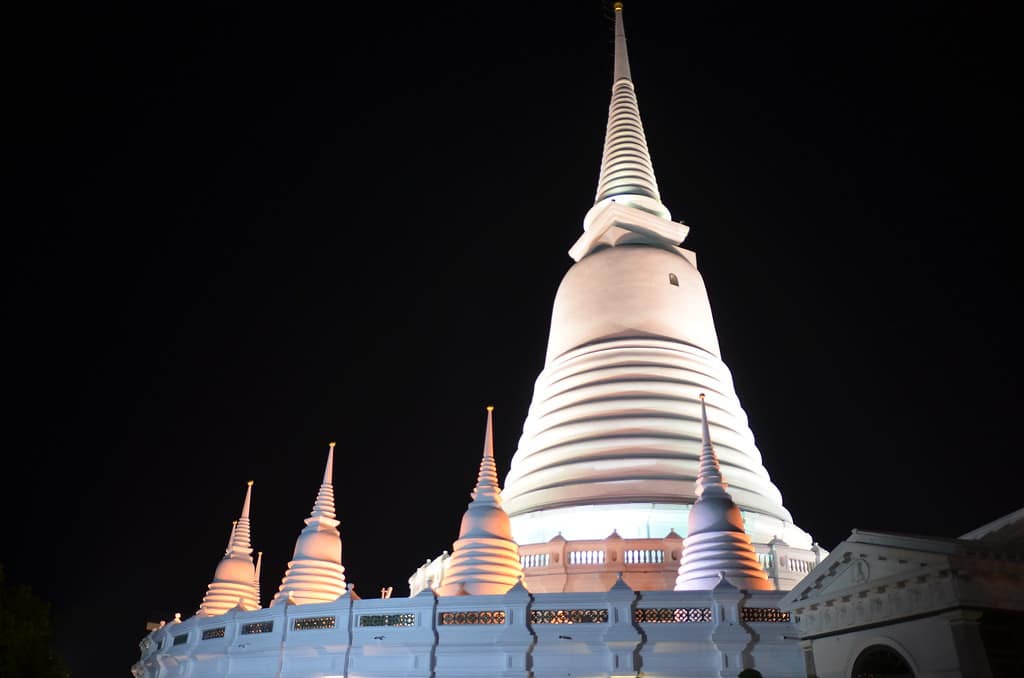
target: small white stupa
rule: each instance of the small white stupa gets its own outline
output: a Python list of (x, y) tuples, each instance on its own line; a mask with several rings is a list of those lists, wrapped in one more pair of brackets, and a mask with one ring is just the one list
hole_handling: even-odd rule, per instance
[(728, 492), (710, 436), (705, 397), (701, 392), (702, 448), (695, 491), (697, 498), (688, 516), (688, 531), (674, 590), (713, 590), (723, 579), (737, 588), (747, 590), (774, 590), (773, 585), (758, 560), (750, 538), (745, 531), (743, 518), (739, 509)]
[(253, 482), (249, 480), (239, 520), (233, 522), (228, 544), (224, 556), (216, 568), (213, 580), (196, 613), (197, 616), (217, 616), (236, 608), (248, 611), (260, 609), (259, 590), (256, 571), (253, 564), (250, 531), (250, 516), (251, 494)]
[(453, 544), (453, 551), (442, 582), (436, 591), (439, 596), (505, 594), (521, 579), (523, 572), (516, 543), (513, 539), (509, 517), (502, 507), (500, 489), (493, 452), (493, 406), (488, 406), (484, 449), (476, 486), (471, 495), (472, 499), (462, 519), (459, 537)]
[(329, 444), (329, 452), (323, 479), (310, 516), (305, 519), (306, 526), (301, 532), (297, 540), (293, 555), (278, 591), (270, 603), (271, 607), (283, 602), (298, 604), (330, 602), (340, 597), (346, 590), (344, 568), (341, 563), (342, 545), (335, 513), (333, 486), (333, 459), (335, 442)]

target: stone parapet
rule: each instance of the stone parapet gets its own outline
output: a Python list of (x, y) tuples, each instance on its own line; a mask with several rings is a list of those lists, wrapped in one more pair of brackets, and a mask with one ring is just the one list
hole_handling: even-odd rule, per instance
[(159, 625), (140, 642), (141, 658), (131, 669), (136, 678), (173, 678), (217, 676), (230, 678), (336, 676), (375, 678), (420, 677), (478, 678), (639, 676), (653, 678), (685, 675), (704, 676), (734, 675), (737, 662), (771, 669), (771, 676), (802, 678), (804, 665), (800, 647), (782, 639), (796, 634), (787, 614), (778, 609), (779, 592), (707, 591), (634, 591), (622, 577), (604, 592), (530, 593), (520, 584), (504, 595), (435, 596), (429, 589), (412, 598), (355, 599), (350, 593), (333, 602), (300, 605), (284, 604), (251, 612), (235, 611), (216, 617), (196, 617)]

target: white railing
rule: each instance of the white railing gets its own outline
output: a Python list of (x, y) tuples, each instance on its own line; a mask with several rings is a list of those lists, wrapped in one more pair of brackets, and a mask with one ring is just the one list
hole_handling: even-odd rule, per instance
[(569, 565), (576, 565), (604, 564), (605, 560), (605, 552), (602, 550), (579, 550), (579, 551), (569, 551)]
[(657, 549), (628, 549), (623, 552), (623, 559), (626, 564), (658, 564), (663, 563), (665, 554), (663, 550)]

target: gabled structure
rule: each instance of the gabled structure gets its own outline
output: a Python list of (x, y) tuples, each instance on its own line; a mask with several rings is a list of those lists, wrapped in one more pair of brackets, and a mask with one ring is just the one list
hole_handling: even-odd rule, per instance
[[(885, 667), (891, 675), (994, 676), (1022, 675), (1024, 661), (1024, 540), (996, 540), (929, 537), (855, 529), (822, 563), (780, 601), (780, 607), (792, 613), (806, 654), (810, 675), (827, 678), (877, 674)], [(984, 535), (1000, 528), (1019, 535), (1024, 517), (1023, 509), (994, 522), (999, 523), (992, 531), (983, 526), (974, 532)]]

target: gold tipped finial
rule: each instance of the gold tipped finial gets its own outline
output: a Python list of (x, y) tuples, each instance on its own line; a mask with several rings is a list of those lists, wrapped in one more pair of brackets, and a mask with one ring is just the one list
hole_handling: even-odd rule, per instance
[(336, 443), (334, 442), (330, 442), (329, 445), (329, 447), (333, 449), (336, 445)]
[(254, 481), (253, 480), (249, 480), (247, 483), (247, 486), (251, 487), (254, 483)]
[(493, 405), (488, 405), (487, 407), (486, 405), (486, 410), (489, 412), (493, 411), (494, 407)]
[(699, 398), (703, 401), (705, 398), (705, 394), (703, 393), (702, 392), (699, 396)]
[(617, 12), (622, 11), (623, 7), (623, 3), (621, 2), (615, 2), (613, 5), (613, 9)]

